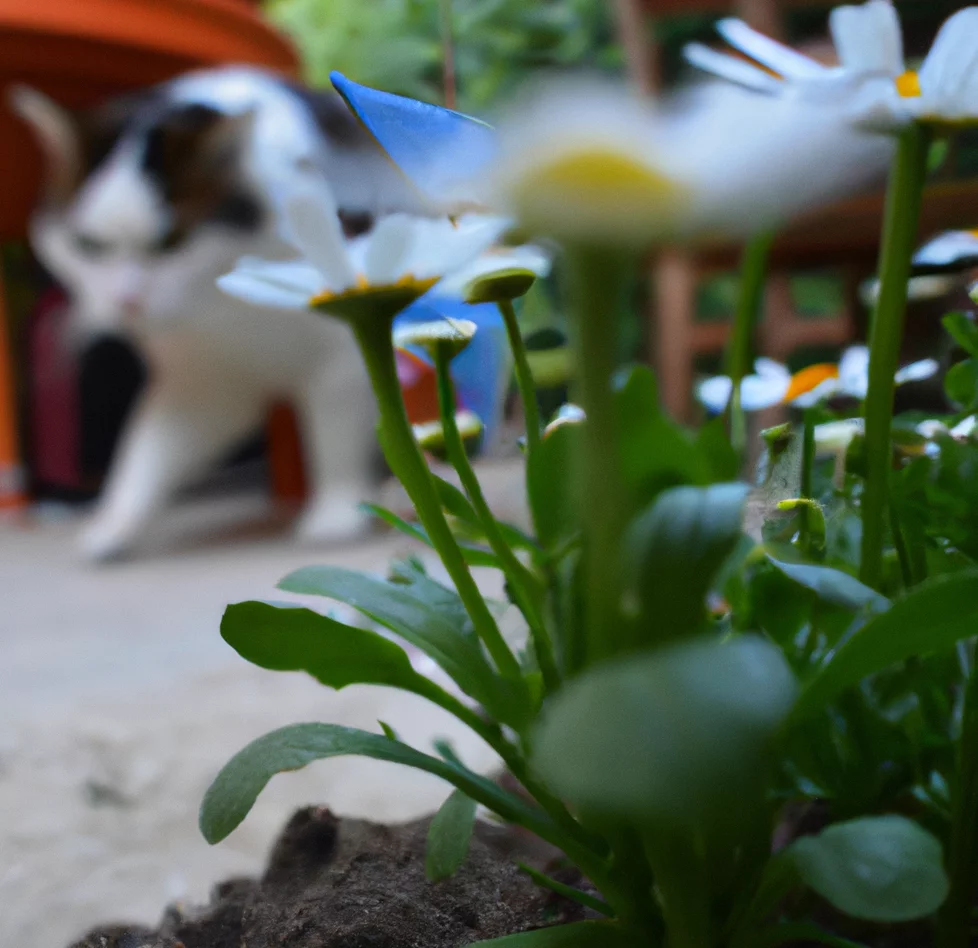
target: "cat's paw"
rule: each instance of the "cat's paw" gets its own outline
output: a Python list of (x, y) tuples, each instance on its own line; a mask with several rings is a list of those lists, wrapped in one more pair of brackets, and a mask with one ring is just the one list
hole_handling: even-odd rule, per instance
[(372, 531), (372, 516), (358, 508), (360, 498), (341, 495), (331, 497), (315, 504), (300, 517), (296, 529), (297, 536), (304, 542), (320, 545), (333, 545), (363, 538)]
[(79, 535), (78, 546), (83, 558), (94, 563), (107, 563), (123, 559), (129, 552), (133, 541), (132, 531), (128, 524), (124, 524), (115, 519), (102, 516), (94, 516)]

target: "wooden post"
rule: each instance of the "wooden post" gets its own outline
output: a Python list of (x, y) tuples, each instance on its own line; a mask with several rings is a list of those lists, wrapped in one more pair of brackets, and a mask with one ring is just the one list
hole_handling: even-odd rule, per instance
[(4, 288), (2, 280), (2, 268), (0, 268), (0, 511), (20, 509), (26, 506), (27, 500), (24, 482), (24, 471), (20, 455), (13, 364), (13, 355), (7, 323)]
[(661, 86), (660, 62), (658, 42), (652, 33), (652, 25), (645, 13), (642, 0), (614, 0), (615, 14), (619, 38), (624, 51), (630, 79), (635, 88), (646, 94), (653, 94)]
[(664, 406), (677, 419), (685, 421), (691, 417), (694, 346), (693, 334), (696, 311), (696, 265), (693, 257), (680, 251), (672, 250), (661, 254), (654, 265), (654, 308), (651, 335), (654, 361), (657, 367), (661, 398)]
[(783, 20), (779, 6), (778, 0), (735, 0), (733, 6), (735, 14), (745, 21), (755, 29), (773, 37), (781, 38), (783, 34)]

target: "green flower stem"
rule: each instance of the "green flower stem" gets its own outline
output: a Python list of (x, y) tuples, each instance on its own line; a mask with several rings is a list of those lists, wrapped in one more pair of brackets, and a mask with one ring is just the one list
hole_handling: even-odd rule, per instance
[(746, 245), (741, 262), (739, 296), (726, 359), (726, 371), (732, 382), (731, 398), (728, 407), (731, 444), (742, 459), (747, 445), (747, 432), (746, 417), (741, 404), (741, 381), (750, 372), (754, 337), (754, 331), (762, 311), (763, 296), (771, 248), (774, 240), (774, 232), (765, 232), (755, 236)]
[(939, 914), (937, 945), (941, 948), (967, 948), (971, 943), (972, 915), (978, 881), (978, 665), (971, 672), (967, 687), (961, 732), (958, 744), (958, 763), (956, 779), (952, 790), (951, 823), (947, 856), (950, 881), (950, 892)]
[(863, 528), (860, 579), (867, 585), (878, 589), (881, 582), (885, 531), (888, 480), (892, 463), (890, 445), (895, 372), (898, 366), (912, 257), (916, 241), (929, 150), (930, 134), (924, 127), (913, 124), (901, 133), (888, 187), (880, 261), (880, 291), (871, 326), (869, 384), (865, 408), (866, 477), (862, 505)]
[(378, 403), (385, 453), (393, 472), (405, 488), (430, 539), (457, 590), (477, 633), (482, 640), (502, 675), (512, 678), (522, 678), (519, 664), (503, 638), (493, 617), (467, 566), (443, 512), (438, 494), (425, 460), (414, 438), (405, 407), (396, 368), (396, 361), (391, 335), (391, 320), (363, 318), (352, 321), (352, 327), (367, 367)]
[(518, 559), (500, 531), (497, 521), (489, 507), (465, 449), (455, 418), (455, 392), (450, 371), (450, 354), (436, 346), (435, 362), (439, 404), (447, 455), (458, 475), (492, 549), (500, 561), (504, 572), (512, 588), (516, 602), (528, 623), (541, 672), (549, 692), (559, 687), (560, 680), (554, 656), (551, 639), (539, 607), (539, 598), (534, 577)]
[(497, 304), (504, 320), (511, 349), (513, 353), (515, 373), (523, 408), (525, 421), (527, 454), (532, 454), (539, 444), (541, 436), (541, 427), (536, 387), (529, 361), (525, 344), (520, 331), (514, 307), (511, 301), (502, 301)]
[(568, 266), (579, 401), (587, 417), (584, 427), (583, 485), (585, 502), (582, 511), (585, 541), (586, 637), (586, 662), (591, 665), (617, 652), (615, 638), (622, 624), (619, 620), (621, 588), (621, 539), (628, 515), (628, 503), (620, 462), (617, 433), (618, 423), (611, 379), (617, 367), (617, 334), (615, 328), (620, 294), (626, 285), (627, 261), (611, 251), (573, 245), (567, 247)]
[[(800, 494), (803, 499), (813, 500), (813, 469), (815, 461), (815, 417), (813, 408), (805, 408), (803, 415), (803, 440), (802, 463), (800, 485)], [(810, 508), (806, 505), (800, 508), (800, 546), (807, 553), (811, 553), (812, 539), (812, 516)]]

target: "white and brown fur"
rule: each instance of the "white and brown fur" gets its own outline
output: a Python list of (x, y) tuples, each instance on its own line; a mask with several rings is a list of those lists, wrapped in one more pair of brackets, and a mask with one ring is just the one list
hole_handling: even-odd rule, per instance
[(212, 466), (261, 423), (271, 401), (285, 398), (295, 404), (300, 418), (312, 492), (298, 531), (315, 541), (337, 541), (361, 533), (365, 522), (356, 505), (371, 493), (375, 450), (372, 397), (348, 328), (310, 313), (262, 309), (229, 299), (217, 290), (214, 281), (244, 255), (293, 256), (282, 238), (279, 206), (304, 175), (326, 175), (348, 228), (365, 229), (375, 215), (392, 210), (416, 210), (414, 195), (335, 95), (309, 93), (256, 70), (231, 68), (193, 74), (83, 114), (71, 114), (30, 89), (14, 92), (14, 107), (34, 128), (47, 157), (47, 186), (32, 225), (32, 242), (38, 256), (71, 293), (79, 324), (94, 332), (123, 333), (135, 342), (150, 367), (150, 382), (132, 414), (95, 513), (82, 534), (82, 548), (89, 557), (106, 560), (127, 552), (177, 489)]

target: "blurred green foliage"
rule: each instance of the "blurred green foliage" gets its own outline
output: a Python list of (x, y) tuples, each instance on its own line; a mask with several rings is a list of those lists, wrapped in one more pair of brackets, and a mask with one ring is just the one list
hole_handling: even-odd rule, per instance
[[(441, 4), (436, 0), (267, 0), (266, 12), (298, 45), (309, 81), (314, 85), (327, 85), (329, 72), (335, 69), (360, 82), (431, 102), (443, 102)], [(459, 108), (477, 113), (511, 90), (529, 71), (542, 67), (586, 66), (598, 69), (614, 69), (620, 65), (610, 4), (586, 0), (452, 0), (452, 14)]]

